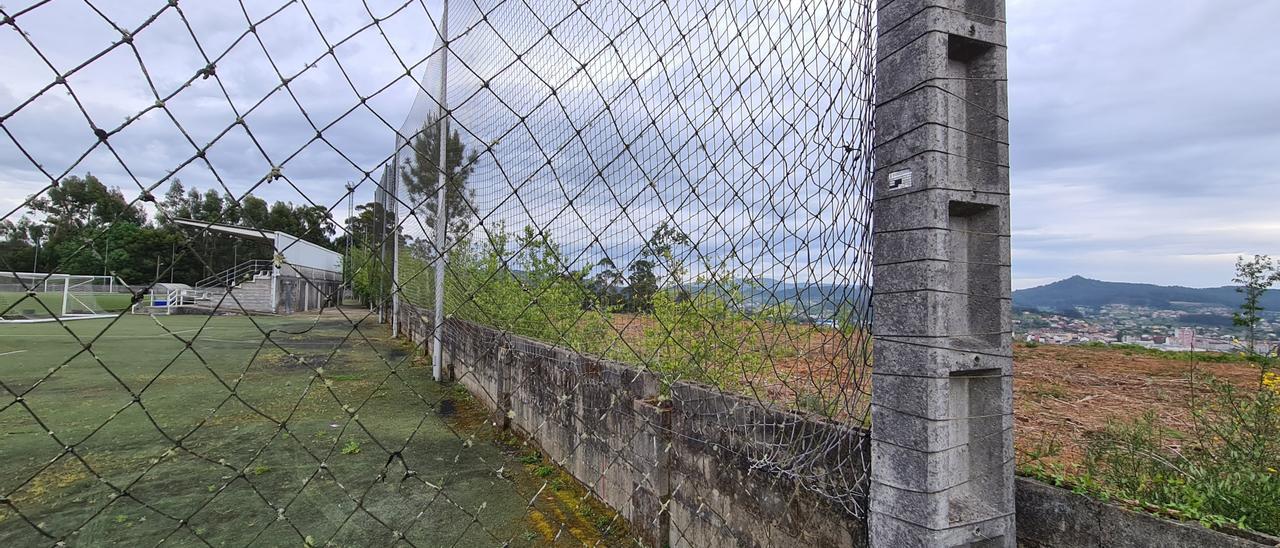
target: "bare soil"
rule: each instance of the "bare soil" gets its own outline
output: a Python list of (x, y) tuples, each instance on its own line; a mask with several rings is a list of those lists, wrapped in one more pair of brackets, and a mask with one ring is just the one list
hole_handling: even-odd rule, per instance
[[(1210, 376), (1245, 387), (1257, 383), (1259, 372), (1255, 366), (1243, 363), (1206, 363), (1162, 358), (1119, 349), (1079, 347), (1017, 345), (1015, 349), (1015, 442), (1020, 463), (1036, 456), (1052, 445), (1060, 447), (1056, 455), (1045, 455), (1040, 461), (1070, 466), (1081, 463), (1086, 434), (1104, 429), (1111, 420), (1131, 420), (1149, 412), (1156, 412), (1164, 426), (1187, 432), (1191, 430), (1189, 406), (1193, 393), (1204, 390), (1203, 383)], [(1193, 370), (1197, 391), (1192, 390)]]
[[(1191, 379), (1194, 370), (1198, 391), (1204, 390), (1203, 384), (1210, 376), (1245, 387), (1258, 382), (1259, 369), (1246, 363), (1209, 363), (1160, 357), (1124, 349), (1056, 346), (1029, 346), (1015, 345), (1015, 442), (1019, 463), (1035, 460), (1043, 464), (1079, 465), (1082, 461), (1087, 434), (1103, 430), (1111, 420), (1130, 420), (1155, 411), (1163, 425), (1186, 432), (1191, 430), (1189, 405), (1193, 394)], [(764, 400), (797, 407), (814, 394), (842, 394), (839, 415), (856, 420), (864, 414), (870, 390), (870, 375), (858, 357), (865, 343), (859, 336), (830, 329), (791, 325), (763, 324), (744, 345), (764, 356), (765, 367), (751, 375), (742, 390)], [(646, 330), (659, 327), (652, 317), (616, 313), (611, 319), (620, 336), (638, 348)]]

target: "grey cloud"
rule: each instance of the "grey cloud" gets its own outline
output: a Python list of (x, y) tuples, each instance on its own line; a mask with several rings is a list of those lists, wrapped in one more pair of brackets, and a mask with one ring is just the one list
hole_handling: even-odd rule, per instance
[(1020, 286), (1075, 274), (1119, 280), (1211, 285), (1228, 282), (1235, 253), (1280, 252), (1280, 229), (1268, 204), (1280, 197), (1280, 177), (1275, 152), (1280, 146), (1280, 105), (1275, 92), (1280, 83), (1280, 47), (1266, 38), (1270, 25), (1280, 14), (1280, 4), (1260, 2), (1195, 0), (1175, 3), (1153, 0), (1125, 2), (1017, 0), (1010, 3), (1010, 84), (1015, 274)]
[[(254, 36), (240, 37), (249, 24), (234, 3), (197, 3), (180, 5), (203, 51), (203, 55), (175, 10), (169, 9), (132, 39), (160, 96), (169, 94), (206, 66), (205, 55), (215, 59), (217, 78), (197, 79), (165, 104), (196, 143), (193, 147), (164, 112), (155, 109), (111, 138), (111, 142), (143, 185), (152, 185), (232, 125), (232, 129), (208, 150), (207, 157), (228, 187), (239, 195), (267, 174), (273, 163), (284, 163), (285, 173), (317, 203), (333, 204), (343, 193), (346, 180), (360, 180), (364, 171), (376, 171), (392, 151), (392, 129), (405, 117), (405, 108), (419, 88), (407, 78), (367, 102), (385, 121), (361, 106), (324, 133), (356, 166), (319, 141), (297, 151), (316, 135), (294, 99), (322, 129), (368, 96), (405, 74), (385, 43), (389, 39), (405, 63), (419, 62), (431, 44), (421, 36), (433, 25), (419, 2), (369, 1), (376, 17), (383, 17), (407, 5), (384, 23), (387, 39), (371, 28), (335, 48), (346, 76), (330, 56), (302, 3), (292, 3), (259, 28), (259, 34), (283, 76), (300, 75), (289, 83), (294, 96), (279, 89), (243, 119), (270, 159), (269, 163), (237, 122), (220, 83), (242, 115), (281, 82)], [(60, 86), (47, 92), (4, 122), (40, 165), (57, 175), (68, 169), (97, 139)], [(67, 79), (96, 125), (109, 130), (156, 102), (132, 50), (121, 46)], [(19, 17), (17, 23), (60, 71), (70, 70), (121, 36), (82, 4), (54, 2)], [(0, 38), (10, 69), (0, 87), (0, 111), (9, 111), (53, 80), (54, 74), (8, 26)], [(0, 198), (6, 211), (48, 182), (7, 138), (0, 140), (0, 186), (17, 191)], [(362, 3), (307, 3), (330, 45), (371, 21)], [(138, 190), (119, 163), (100, 145), (69, 172), (91, 171), (134, 197)], [(134, 28), (163, 4), (132, 1), (110, 3), (105, 15), (124, 28)], [(190, 185), (208, 188), (218, 184), (207, 166), (197, 160), (176, 174)], [(305, 197), (278, 181), (254, 191), (265, 198), (303, 202)], [(282, 3), (246, 2), (253, 21), (276, 9)], [(362, 201), (371, 198), (373, 184), (365, 181)]]
[[(1114, 279), (1217, 285), (1229, 278), (1233, 253), (1279, 252), (1280, 230), (1273, 211), (1280, 183), (1275, 157), (1280, 145), (1280, 46), (1264, 38), (1280, 14), (1280, 4), (1239, 0), (1131, 1), (1011, 0), (1010, 5), (1011, 118), (1014, 190), (1015, 276), (1021, 285), (1077, 273)], [(201, 147), (236, 120), (217, 82), (224, 84), (241, 113), (279, 83), (254, 36), (240, 37), (247, 24), (237, 5), (207, 2), (181, 4), (206, 55), (217, 56), (239, 38), (231, 52), (217, 61), (217, 79), (198, 79), (167, 105)], [(346, 181), (378, 169), (392, 151), (393, 130), (372, 114), (360, 109), (324, 133), (357, 167), (317, 141), (284, 165), (285, 173), (319, 204), (337, 203)], [(328, 57), (290, 83), (299, 101), (318, 125), (328, 124), (364, 96), (403, 75), (404, 70), (375, 30), (335, 49), (357, 92)], [(209, 149), (208, 158), (233, 192), (243, 192), (315, 134), (287, 93), (278, 92), (245, 119), (271, 158), (269, 163), (238, 127)], [(96, 140), (68, 96), (57, 88), (4, 122), (45, 168), (59, 174)], [(119, 36), (78, 2), (52, 2), (17, 21), (60, 70), (76, 65)], [(154, 102), (131, 51), (121, 48), (70, 80), (97, 124), (110, 129)], [(152, 184), (196, 152), (162, 112), (153, 112), (111, 139), (142, 184)], [(144, 63), (162, 95), (184, 82), (206, 63), (180, 19), (170, 11), (134, 39)], [(259, 29), (268, 50), (286, 77), (300, 70), (327, 50), (301, 3), (294, 3)], [(53, 75), (11, 28), (0, 29), (6, 76), (0, 84), (0, 112), (6, 112), (53, 80)], [(416, 64), (435, 47), (434, 23), (415, 1), (383, 26), (403, 61)], [(5, 212), (47, 182), (6, 138), (0, 137), (0, 205)], [(423, 101), (410, 113), (419, 84), (403, 78), (368, 104), (393, 127), (416, 128), (433, 107)], [(362, 3), (307, 2), (330, 44), (368, 22)], [(515, 116), (482, 95), (458, 112), (480, 139), (485, 128), (511, 124)], [(135, 188), (113, 157), (99, 148), (71, 172), (92, 171), (130, 194)], [(605, 94), (624, 88), (622, 65), (635, 71), (652, 52), (640, 46), (597, 70)], [(742, 201), (725, 210), (726, 225), (706, 233), (708, 250), (749, 229), (741, 213), (761, 189), (748, 189)], [(646, 163), (671, 154), (660, 146), (640, 161), (623, 160), (608, 171), (623, 179), (652, 175), (660, 185), (678, 175)], [(569, 164), (620, 143), (602, 130), (598, 151), (577, 151), (557, 166), (561, 180), (586, 185), (594, 168)], [(507, 73), (504, 92), (530, 108), (546, 89), (527, 82), (531, 71), (519, 66)], [(126, 27), (137, 26), (157, 3), (102, 2), (109, 17)], [(612, 107), (625, 132), (640, 131), (649, 115), (631, 92)], [(623, 220), (615, 231), (643, 234), (671, 213), (652, 207), (634, 210), (635, 225)], [(786, 229), (844, 239), (851, 230), (835, 228), (830, 215), (857, 213), (830, 209), (820, 214), (822, 226), (775, 224)], [(513, 136), (499, 146), (513, 166), (538, 159), (526, 137)], [(578, 78), (561, 99), (575, 109), (599, 100), (594, 88)], [(477, 173), (498, 192), (536, 174), (515, 169), (512, 173)], [(205, 188), (216, 184), (210, 171), (199, 161), (177, 173), (186, 183)], [(265, 198), (302, 201), (300, 194), (279, 180), (254, 191)], [(543, 173), (528, 196), (542, 206), (562, 191)], [(584, 195), (584, 207), (597, 214), (614, 197), (597, 192)], [(581, 219), (544, 219), (566, 234), (581, 234)], [(664, 70), (675, 76), (688, 69), (695, 52), (683, 52)], [(281, 6), (278, 2), (245, 2), (254, 20)], [(723, 166), (720, 172), (692, 169), (693, 174), (740, 180), (744, 172)], [(833, 142), (843, 136), (839, 121), (812, 126)], [(708, 147), (723, 147), (733, 125), (718, 125)], [(473, 67), (488, 78), (512, 60), (506, 58)], [(566, 64), (539, 64), (556, 81), (567, 79)], [(689, 98), (695, 119), (709, 117), (706, 101)], [(684, 120), (669, 108), (652, 114), (666, 125)], [(402, 2), (369, 2), (380, 17)], [(511, 203), (503, 221), (528, 217)], [(812, 193), (805, 204), (816, 208), (828, 197)], [(497, 196), (481, 195), (485, 207), (498, 207)], [(361, 202), (372, 197), (372, 183), (363, 183)], [(781, 112), (799, 116), (796, 104), (784, 103)], [(554, 123), (555, 104), (538, 113)], [(456, 85), (476, 85), (477, 77), (458, 77)], [(673, 133), (665, 135), (673, 148), (685, 142)], [(726, 196), (709, 181), (707, 195)], [(662, 187), (672, 198), (685, 198), (673, 187)], [(796, 174), (821, 162), (796, 166)], [(541, 52), (554, 61), (554, 47)]]

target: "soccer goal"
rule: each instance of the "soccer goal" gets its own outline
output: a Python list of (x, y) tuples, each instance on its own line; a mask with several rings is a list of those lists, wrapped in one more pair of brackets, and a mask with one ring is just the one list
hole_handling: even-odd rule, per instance
[(132, 293), (129, 287), (115, 276), (75, 275), (51, 273), (0, 272), (0, 322), (43, 322), (59, 320), (84, 319), (111, 317), (130, 307), (132, 300)]

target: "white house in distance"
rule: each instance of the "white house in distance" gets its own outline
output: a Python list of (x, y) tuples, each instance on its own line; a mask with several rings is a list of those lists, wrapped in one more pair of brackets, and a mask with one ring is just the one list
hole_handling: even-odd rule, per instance
[(201, 305), (228, 312), (240, 311), (285, 314), (315, 310), (336, 305), (342, 296), (342, 256), (338, 253), (283, 232), (183, 219), (173, 219), (178, 224), (228, 234), (236, 237), (270, 243), (274, 252), (272, 259), (251, 259), (200, 281), (192, 288), (176, 291), (177, 304)]

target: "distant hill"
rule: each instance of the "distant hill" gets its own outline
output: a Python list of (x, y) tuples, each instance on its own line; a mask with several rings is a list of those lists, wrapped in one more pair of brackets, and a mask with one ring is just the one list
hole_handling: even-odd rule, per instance
[[(1165, 309), (1173, 308), (1179, 302), (1219, 305), (1234, 308), (1239, 306), (1242, 296), (1234, 287), (1198, 288), (1133, 283), (1107, 282), (1075, 276), (1046, 285), (1013, 292), (1013, 302), (1016, 307), (1061, 310), (1082, 307), (1094, 308), (1109, 304), (1122, 304)], [(1272, 290), (1263, 297), (1261, 305), (1269, 311), (1280, 311), (1280, 291)]]

